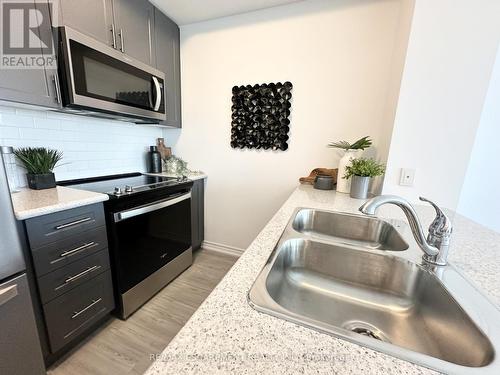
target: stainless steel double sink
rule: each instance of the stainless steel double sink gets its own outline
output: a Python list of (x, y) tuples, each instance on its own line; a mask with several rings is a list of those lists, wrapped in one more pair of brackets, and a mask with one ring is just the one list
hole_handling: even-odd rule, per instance
[(299, 208), (294, 213), (277, 245), (249, 292), (249, 301), (252, 307), (262, 312), (342, 338), (441, 372), (452, 374), (500, 374), (500, 361), (495, 354), (500, 348), (500, 311), (459, 273), (453, 266), (435, 267), (422, 263), (420, 252), (406, 223), (358, 215), (305, 208)]

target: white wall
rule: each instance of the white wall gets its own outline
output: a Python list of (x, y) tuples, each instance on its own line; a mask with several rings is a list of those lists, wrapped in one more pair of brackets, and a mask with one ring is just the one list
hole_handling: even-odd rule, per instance
[[(62, 163), (68, 163), (55, 168), (56, 179), (60, 180), (139, 171), (145, 171), (145, 154), (149, 145), (154, 145), (157, 138), (162, 136), (162, 129), (157, 127), (150, 127), (123, 122), (95, 119), (80, 116), (63, 114), (41, 110), (18, 109), (11, 107), (0, 106), (0, 145), (19, 147), (46, 147), (53, 148), (63, 151), (64, 157)], [(22, 181), (25, 185), (24, 172), (20, 170)]]
[[(209, 176), (206, 194), (206, 240), (245, 249), (296, 186), (299, 177), (306, 175), (315, 167), (337, 167), (340, 152), (324, 147), (331, 140), (354, 140), (365, 135), (373, 136), (377, 156), (385, 161), (393, 122), (390, 113), (394, 113), (396, 94), (398, 89), (401, 70), (406, 43), (400, 32), (409, 29), (410, 15), (408, 1), (389, 0), (367, 1), (356, 0), (324, 1), (313, 0), (181, 27), (181, 46), (183, 131), (164, 131), (170, 142), (176, 141), (174, 152), (188, 161), (191, 167), (205, 171)], [(294, 84), (289, 149), (285, 152), (230, 149), (231, 103), (231, 88), (235, 85), (283, 81), (287, 80)]]
[[(415, 202), (420, 194), (449, 208), (456, 209), (480, 117), (500, 37), (500, 0), (471, 1), (467, 0), (417, 0), (415, 8), (401, 88), (384, 186), (384, 193), (402, 195)], [(414, 187), (398, 186), (400, 171), (402, 167), (417, 169)]]
[(460, 198), (458, 212), (500, 233), (500, 201), (499, 197), (500, 189), (500, 149), (497, 144), (500, 137), (500, 47), (498, 50), (495, 64), (480, 122)]

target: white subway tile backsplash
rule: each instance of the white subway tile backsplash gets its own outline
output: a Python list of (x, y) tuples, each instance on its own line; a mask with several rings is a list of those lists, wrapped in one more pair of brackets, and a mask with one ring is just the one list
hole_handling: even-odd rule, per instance
[(44, 129), (28, 128), (19, 128), (20, 139), (31, 140), (60, 140), (60, 135), (58, 132)]
[(16, 109), (12, 107), (6, 106), (0, 106), (0, 113), (15, 113), (16, 111)]
[(0, 139), (18, 139), (19, 137), (19, 129), (16, 127), (0, 127)]
[(34, 117), (34, 126), (35, 128), (46, 129), (50, 129), (57, 130), (61, 129), (61, 124), (60, 120), (48, 118), (40, 118), (36, 117), (35, 119)]
[(33, 117), (25, 116), (21, 116), (16, 114), (10, 113), (4, 113), (6, 114), (2, 114), (1, 119), (2, 123), (0, 123), (4, 126), (12, 126), (21, 128), (33, 128), (34, 126), (34, 119)]
[[(157, 127), (149, 127), (129, 123), (91, 118), (41, 110), (16, 109), (6, 106), (0, 106), (0, 144), (16, 147), (47, 147), (60, 150), (64, 154), (62, 165), (56, 167), (54, 171), (58, 180), (62, 180), (95, 176), (133, 172), (146, 170), (145, 155), (149, 146), (155, 144), (157, 138), (162, 136), (162, 129)], [(21, 181), (25, 181), (24, 175), (25, 171), (19, 168), (19, 174), (22, 175)]]

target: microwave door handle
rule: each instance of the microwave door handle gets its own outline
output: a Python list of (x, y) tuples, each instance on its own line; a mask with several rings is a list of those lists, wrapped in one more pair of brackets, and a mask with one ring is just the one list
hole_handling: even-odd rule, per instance
[(191, 198), (191, 192), (178, 196), (172, 199), (168, 199), (164, 201), (157, 202), (152, 204), (129, 210), (119, 212), (113, 214), (115, 223), (137, 216), (151, 212), (171, 206), (183, 201)]
[(157, 78), (153, 76), (152, 78), (155, 88), (155, 94), (156, 92), (155, 98), (156, 96), (155, 103), (153, 109), (154, 111), (158, 111), (161, 103), (162, 95), (160, 86), (159, 82)]

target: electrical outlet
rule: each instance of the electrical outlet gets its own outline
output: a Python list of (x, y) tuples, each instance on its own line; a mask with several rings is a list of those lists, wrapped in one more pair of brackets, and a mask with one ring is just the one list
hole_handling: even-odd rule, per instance
[(401, 171), (400, 180), (399, 185), (404, 186), (413, 186), (414, 182), (415, 174), (415, 169), (406, 168), (402, 168)]

